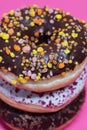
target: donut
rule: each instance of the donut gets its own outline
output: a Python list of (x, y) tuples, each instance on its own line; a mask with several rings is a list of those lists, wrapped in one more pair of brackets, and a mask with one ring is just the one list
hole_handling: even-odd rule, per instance
[(84, 69), (80, 76), (79, 78), (78, 76), (78, 79), (68, 86), (67, 86), (64, 88), (53, 91), (46, 92), (42, 93), (37, 93), (30, 91), (22, 89), (20, 89), (16, 88), (8, 83), (1, 79), (0, 80), (0, 96), (1, 100), (2, 100), (11, 106), (12, 106), (18, 109), (30, 112), (44, 113), (45, 111), (45, 113), (54, 112), (59, 110), (63, 108), (69, 104), (77, 97), (78, 97), (78, 96), (83, 89), (84, 88), (87, 76), (86, 69)]
[(61, 88), (66, 86), (74, 82), (81, 73), (85, 66), (87, 61), (87, 26), (85, 22), (75, 18), (68, 13), (66, 13), (59, 9), (51, 9), (47, 7), (41, 8), (37, 6), (31, 6), (29, 7), (28, 7), (16, 10), (16, 11), (12, 10), (7, 14), (5, 14), (1, 20), (0, 25), (0, 77), (11, 84), (12, 84), (16, 87), (37, 92), (44, 92)]
[(80, 110), (82, 105), (84, 101), (85, 93), (85, 89), (83, 89), (77, 98), (73, 101), (67, 106), (62, 109), (59, 111), (52, 113), (43, 113), (45, 114), (37, 113), (29, 113), (19, 110), (16, 109), (8, 105), (2, 101), (0, 101), (0, 116), (5, 124), (9, 126), (13, 130), (58, 130), (62, 129), (66, 126), (71, 122), (72, 122), (77, 115)]

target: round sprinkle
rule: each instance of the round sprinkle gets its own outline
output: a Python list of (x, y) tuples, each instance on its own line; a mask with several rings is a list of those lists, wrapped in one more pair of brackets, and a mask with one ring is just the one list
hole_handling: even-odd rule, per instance
[(26, 79), (20, 76), (18, 79), (19, 82), (24, 84), (28, 81)]
[(14, 10), (12, 10), (8, 13), (11, 15), (14, 15), (15, 11), (14, 13)]
[(61, 20), (62, 19), (62, 15), (60, 14), (58, 14), (54, 17), (58, 20)]
[(48, 62), (47, 66), (49, 67), (47, 68), (52, 68), (52, 63)]
[(42, 9), (38, 9), (37, 11), (38, 15), (42, 15), (43, 12)]
[(9, 21), (9, 18), (5, 18), (4, 22), (5, 21), (7, 23), (9, 23), (10, 19)]
[(43, 52), (44, 50), (42, 47), (38, 47), (37, 50), (37, 52)]
[(29, 13), (31, 17), (34, 17), (35, 15), (35, 13), (34, 9), (30, 9), (30, 12)]
[(16, 51), (20, 51), (20, 46), (15, 44), (14, 47), (15, 52)]
[(31, 75), (31, 79), (36, 79), (36, 74), (35, 73)]
[(77, 38), (78, 36), (78, 34), (73, 32), (71, 33), (73, 34), (71, 34), (73, 38)]
[(37, 50), (34, 50), (32, 51), (33, 55), (37, 55)]
[(35, 25), (34, 22), (31, 22), (30, 25), (32, 27), (36, 26)]
[(14, 34), (14, 30), (13, 29), (9, 29), (8, 32), (9, 35), (13, 35)]
[(21, 35), (21, 33), (19, 32), (17, 32), (17, 36), (20, 37)]
[(1, 63), (3, 59), (1, 55), (0, 57), (0, 61)]
[(10, 51), (7, 47), (6, 49), (6, 54), (9, 55), (10, 53)]
[(65, 41), (63, 42), (62, 43), (63, 48), (64, 46), (68, 46), (68, 42), (67, 41)]
[(13, 59), (15, 56), (16, 55), (12, 52), (10, 52), (10, 55)]
[(9, 35), (9, 34), (2, 32), (1, 34), (0, 32), (0, 37), (4, 40), (8, 40), (10, 38)]
[(64, 51), (65, 54), (69, 54), (70, 52), (70, 50), (68, 48), (65, 50)]
[(58, 67), (59, 69), (63, 69), (65, 66), (64, 62), (60, 62), (62, 63), (59, 63)]
[(22, 49), (24, 53), (29, 53), (31, 49), (31, 48), (28, 44), (26, 47), (25, 45)]

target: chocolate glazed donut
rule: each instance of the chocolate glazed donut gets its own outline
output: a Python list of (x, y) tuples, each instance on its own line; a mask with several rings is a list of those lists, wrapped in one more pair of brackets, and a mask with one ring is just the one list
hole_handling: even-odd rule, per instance
[[(68, 85), (76, 79), (81, 72), (85, 65), (81, 65), (83, 67), (79, 67), (81, 63), (85, 64), (85, 60), (87, 55), (87, 38), (86, 40), (87, 34), (86, 25), (85, 23), (58, 9), (50, 9), (46, 7), (42, 8), (40, 8), (36, 6), (31, 6), (31, 7), (20, 9), (22, 10), (11, 11), (6, 15), (4, 17), (1, 21), (0, 24), (0, 74), (4, 79), (13, 84), (17, 87), (22, 87), (22, 86), (26, 89), (27, 89), (38, 92), (53, 90), (57, 89), (59, 84), (59, 88), (64, 86), (63, 81), (66, 81), (65, 85)], [(61, 81), (61, 85), (60, 86), (60, 82), (52, 83), (52, 86), (51, 84), (51, 80), (52, 78), (52, 82), (58, 79), (59, 78), (55, 76), (60, 76), (60, 80), (61, 80), (61, 76), (64, 77), (68, 72), (72, 72), (76, 67), (77, 65), (77, 68), (74, 72), (74, 77), (73, 81), (70, 77), (70, 79)], [(77, 75), (76, 73), (75, 73), (77, 70), (79, 71)], [(72, 73), (69, 73), (69, 77)], [(56, 86), (54, 85), (57, 84)]]
[(29, 113), (19, 110), (16, 109), (8, 105), (1, 101), (0, 102), (0, 116), (5, 123), (9, 125), (9, 126), (14, 128), (17, 129), (15, 128), (22, 130), (55, 130), (55, 129), (59, 130), (59, 128), (63, 128), (62, 127), (67, 125), (68, 123), (69, 122), (76, 116), (80, 109), (84, 101), (85, 94), (85, 90), (83, 89), (81, 93), (79, 95), (74, 101), (64, 108), (57, 112), (53, 113), (47, 113), (49, 114), (45, 113), (43, 114)]

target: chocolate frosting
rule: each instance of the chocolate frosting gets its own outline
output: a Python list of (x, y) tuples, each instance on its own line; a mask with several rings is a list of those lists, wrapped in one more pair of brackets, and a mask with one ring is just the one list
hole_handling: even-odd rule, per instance
[(20, 75), (28, 80), (31, 79), (36, 81), (42, 79), (49, 78), (55, 75), (62, 74), (66, 73), (67, 71), (72, 70), (74, 69), (76, 65), (80, 64), (84, 60), (87, 55), (87, 33), (86, 24), (82, 21), (73, 17), (67, 13), (65, 13), (61, 10), (57, 9), (50, 9), (46, 7), (42, 8), (40, 8), (36, 6), (30, 6), (32, 7), (27, 7), (20, 10), (12, 11), (11, 11), (6, 15), (3, 17), (0, 23), (0, 67), (2, 70), (6, 70), (11, 72), (15, 74), (16, 76), (20, 77)]
[(41, 114), (35, 113), (30, 113), (19, 110), (16, 109), (6, 104), (2, 101), (0, 101), (0, 116), (2, 119), (4, 121), (15, 127), (20, 128), (22, 130), (54, 130), (54, 129), (59, 127), (66, 123), (70, 120), (77, 114), (81, 107), (84, 101), (85, 94), (85, 90), (83, 90), (80, 94), (74, 101), (64, 108), (57, 112), (51, 113), (45, 113)]

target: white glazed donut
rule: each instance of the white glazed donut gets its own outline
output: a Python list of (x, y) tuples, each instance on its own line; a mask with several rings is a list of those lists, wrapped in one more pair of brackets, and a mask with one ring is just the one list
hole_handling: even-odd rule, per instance
[(57, 111), (62, 108), (68, 104), (78, 96), (78, 95), (82, 90), (85, 85), (86, 78), (87, 76), (86, 70), (85, 68), (79, 77), (78, 77), (76, 81), (75, 81), (71, 84), (68, 86), (67, 86), (64, 88), (58, 90), (42, 93), (37, 93), (30, 91), (22, 89), (15, 88), (15, 87), (11, 85), (4, 81), (5, 80), (0, 79), (0, 96), (2, 100), (6, 102), (12, 106), (16, 107), (16, 108), (31, 112), (52, 112)]

